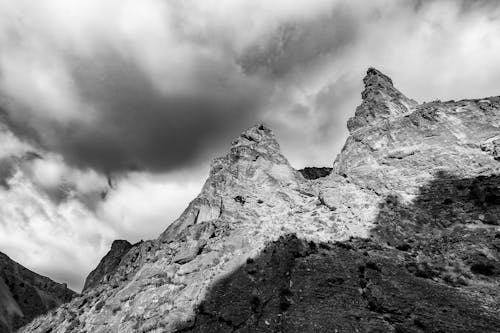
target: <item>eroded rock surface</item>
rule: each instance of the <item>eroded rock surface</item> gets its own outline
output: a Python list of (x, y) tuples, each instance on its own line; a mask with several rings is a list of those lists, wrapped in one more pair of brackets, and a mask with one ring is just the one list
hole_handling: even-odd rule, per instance
[(72, 297), (76, 295), (73, 291), (67, 288), (65, 284), (60, 284), (53, 281), (46, 277), (37, 274), (29, 270), (12, 260), (7, 256), (0, 252), (0, 332), (3, 333), (13, 332), (22, 326), (28, 323), (36, 316), (43, 314), (65, 302), (69, 301)]
[(116, 268), (119, 264), (124, 255), (129, 251), (132, 246), (132, 244), (125, 240), (115, 240), (112, 244), (110, 251), (103, 258), (100, 262), (98, 266), (87, 276), (83, 289), (84, 291), (90, 288), (97, 286), (101, 280), (105, 280), (109, 279), (109, 275), (113, 274)]
[(328, 167), (308, 167), (298, 170), (302, 175), (303, 177), (307, 179), (312, 180), (328, 176), (332, 171), (332, 168)]
[(209, 177), (199, 195), (159, 238), (139, 244), (128, 251), (108, 279), (87, 290), (85, 294), (25, 327), (24, 332), (190, 332), (324, 332), (498, 332), (500, 316), (500, 228), (500, 165), (497, 159), (496, 140), (500, 132), (500, 97), (471, 100), (418, 104), (394, 88), (392, 80), (375, 69), (369, 69), (364, 81), (363, 102), (349, 122), (350, 135), (327, 176), (309, 180), (292, 168), (281, 152), (272, 132), (262, 124), (252, 127), (235, 140), (226, 156), (213, 160)]

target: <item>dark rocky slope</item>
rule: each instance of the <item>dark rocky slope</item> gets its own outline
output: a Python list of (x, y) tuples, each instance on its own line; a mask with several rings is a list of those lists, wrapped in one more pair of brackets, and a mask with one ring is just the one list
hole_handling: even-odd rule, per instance
[(5, 333), (12, 332), (29, 322), (36, 316), (43, 314), (65, 302), (68, 302), (76, 294), (63, 284), (56, 283), (48, 278), (37, 274), (20, 265), (4, 254), (0, 252), (0, 332)]
[(448, 284), (439, 282), (412, 269), (414, 263), (411, 258), (405, 258), (397, 249), (384, 247), (375, 241), (355, 239), (337, 244), (307, 243), (292, 236), (283, 237), (268, 246), (258, 258), (250, 260), (238, 270), (218, 283), (210, 290), (209, 295), (198, 307), (195, 324), (183, 332), (402, 332), (497, 332), (500, 322), (497, 310), (485, 301), (484, 295), (477, 295), (472, 288), (457, 288)]
[(115, 240), (112, 244), (110, 251), (103, 257), (98, 265), (86, 278), (84, 286), (83, 291), (96, 286), (103, 280), (107, 280), (111, 274), (113, 274), (115, 270), (118, 266), (123, 256), (132, 248), (132, 244), (125, 240)]
[(298, 170), (302, 175), (303, 177), (307, 179), (312, 180), (328, 176), (332, 171), (332, 168), (326, 167), (308, 167)]
[(394, 88), (392, 80), (375, 69), (369, 69), (364, 80), (363, 102), (348, 123), (350, 134), (329, 175), (309, 180), (291, 167), (270, 130), (261, 124), (250, 128), (234, 141), (227, 155), (213, 161), (209, 177), (200, 194), (158, 239), (144, 242), (128, 250), (114, 270), (80, 297), (25, 326), (25, 332), (369, 332), (498, 332), (500, 313), (500, 180), (499, 146), (500, 138), (500, 97), (469, 100), (418, 104)]

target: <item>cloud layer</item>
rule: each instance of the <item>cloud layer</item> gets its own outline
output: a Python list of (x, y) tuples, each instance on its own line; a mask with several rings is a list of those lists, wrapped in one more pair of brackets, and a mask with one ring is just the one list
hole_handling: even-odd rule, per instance
[[(201, 187), (210, 159), (224, 152), (232, 138), (257, 121), (263, 121), (276, 131), (285, 154), (296, 168), (311, 165), (331, 165), (347, 134), (346, 121), (360, 102), (361, 80), (368, 66), (375, 66), (392, 77), (396, 86), (410, 97), (420, 101), (472, 98), (500, 94), (500, 4), (496, 1), (415, 0), (411, 1), (376, 0), (372, 1), (302, 0), (220, 0), (213, 2), (194, 0), (177, 1), (149, 0), (48, 0), (41, 2), (29, 0), (0, 0), (0, 116), (15, 132), (3, 131), (0, 146), (0, 249), (32, 268), (59, 280), (68, 280), (76, 289), (115, 237), (135, 241), (156, 236), (175, 218)], [(108, 178), (112, 180), (113, 189), (109, 189)]]
[[(292, 5), (286, 1), (220, 1), (210, 4), (199, 1), (115, 0), (104, 3), (94, 0), (84, 2), (53, 0), (37, 3), (27, 0), (1, 2), (0, 41), (2, 48), (0, 63), (1, 96), (14, 122), (20, 124), (21, 134), (34, 139), (48, 149), (61, 153), (69, 163), (93, 168), (105, 173), (138, 169), (157, 172), (177, 169), (207, 158), (224, 141), (258, 120), (268, 120), (285, 138), (307, 135), (300, 152), (308, 145), (326, 140), (334, 141), (330, 155), (339, 149), (337, 141), (346, 134), (343, 123), (359, 100), (360, 77), (369, 65), (375, 65), (387, 71), (417, 99), (444, 98), (495, 93), (500, 75), (495, 60), (498, 55), (500, 43), (497, 39), (499, 7), (496, 1), (339, 1), (333, 0), (297, 1)], [(306, 161), (291, 149), (292, 160), (301, 165)], [(311, 156), (313, 162), (327, 163), (332, 160)], [(336, 97), (324, 96), (327, 91)], [(297, 129), (299, 122), (305, 130)]]

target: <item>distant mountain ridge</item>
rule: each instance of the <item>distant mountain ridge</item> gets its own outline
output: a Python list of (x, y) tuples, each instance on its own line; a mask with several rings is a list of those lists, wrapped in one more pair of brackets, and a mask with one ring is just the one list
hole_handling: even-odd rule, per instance
[(396, 90), (390, 77), (371, 67), (365, 75), (362, 102), (348, 123), (350, 134), (330, 170), (295, 171), (283, 155), (272, 131), (264, 125), (254, 125), (234, 140), (228, 153), (212, 162), (209, 176), (200, 193), (179, 217), (156, 239), (142, 242), (112, 256), (113, 265), (103, 263), (105, 273), (92, 276), (92, 285), (79, 297), (25, 326), (20, 332), (354, 332), (498, 332), (500, 321), (500, 166), (498, 159), (500, 144), (500, 97), (419, 104)]
[(35, 273), (29, 270), (12, 260), (7, 256), (0, 252), (0, 332), (4, 333), (13, 332), (30, 321), (35, 317), (44, 313), (72, 299), (76, 294), (64, 284), (56, 283), (48, 278)]
[(97, 286), (102, 279), (106, 279), (109, 275), (113, 273), (116, 268), (120, 263), (122, 257), (132, 248), (132, 244), (125, 240), (115, 240), (112, 244), (110, 250), (100, 262), (98, 266), (87, 276), (83, 289), (83, 291), (93, 287)]

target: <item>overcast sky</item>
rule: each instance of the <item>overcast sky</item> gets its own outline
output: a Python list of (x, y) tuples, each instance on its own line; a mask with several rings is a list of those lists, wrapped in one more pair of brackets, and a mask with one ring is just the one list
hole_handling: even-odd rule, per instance
[[(419, 102), (500, 95), (500, 1), (436, 1), (233, 0), (199, 1), (135, 0), (0, 0), (0, 105), (15, 136), (3, 132), (0, 144), (0, 167), (16, 161), (17, 171), (4, 173), (0, 190), (0, 250), (30, 268), (79, 290), (85, 277), (105, 253), (114, 238), (125, 238), (132, 242), (155, 237), (175, 219), (200, 189), (207, 175), (210, 160), (226, 151), (233, 137), (257, 122), (264, 122), (276, 132), (284, 152), (294, 167), (331, 165), (347, 136), (346, 122), (360, 102), (363, 75), (371, 65), (390, 76), (401, 91)], [(29, 151), (38, 151), (44, 158), (18, 159)], [(113, 185), (103, 200), (100, 194), (108, 185), (109, 177)]]

